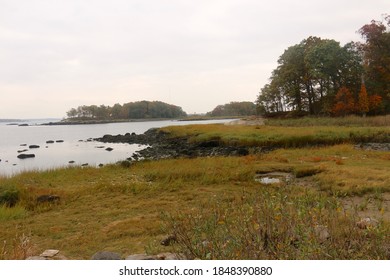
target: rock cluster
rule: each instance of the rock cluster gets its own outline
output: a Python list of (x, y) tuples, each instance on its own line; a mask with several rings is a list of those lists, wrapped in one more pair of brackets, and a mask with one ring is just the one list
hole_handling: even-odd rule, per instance
[[(154, 255), (142, 254), (136, 254), (130, 255), (124, 258), (126, 260), (182, 260), (186, 258), (182, 255), (173, 253), (165, 252), (167, 253), (162, 253)], [(67, 260), (68, 258), (61, 254), (59, 250), (51, 249), (45, 251), (37, 256), (31, 256), (25, 259), (27, 260)], [(99, 251), (92, 256), (90, 260), (123, 260), (120, 254), (115, 252), (105, 251)]]
[(367, 150), (382, 151), (390, 151), (390, 143), (362, 143), (354, 146), (356, 147), (354, 148)]
[[(154, 128), (148, 130), (143, 134), (127, 133), (124, 135), (104, 135), (103, 137), (94, 139), (96, 141), (107, 143), (123, 143), (148, 145), (148, 147), (135, 153), (129, 160), (149, 159), (154, 160), (169, 158), (190, 157), (188, 158), (211, 156), (243, 156), (249, 154), (249, 148), (244, 146), (234, 146), (226, 145), (218, 138), (213, 139), (201, 142), (191, 142), (188, 137), (173, 137), (169, 134)], [(260, 152), (264, 151), (264, 147), (253, 147), (254, 152)]]

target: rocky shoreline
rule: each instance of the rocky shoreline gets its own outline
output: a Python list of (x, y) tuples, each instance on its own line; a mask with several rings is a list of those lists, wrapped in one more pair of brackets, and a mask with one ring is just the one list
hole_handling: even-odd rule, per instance
[(136, 161), (141, 159), (156, 160), (170, 158), (189, 158), (213, 156), (244, 156), (250, 153), (257, 153), (271, 150), (269, 148), (261, 147), (230, 146), (225, 145), (220, 139), (214, 139), (201, 142), (190, 142), (188, 137), (173, 137), (168, 133), (166, 133), (156, 128), (151, 128), (143, 134), (128, 133), (124, 135), (105, 135), (100, 138), (96, 138), (93, 140), (105, 143), (123, 143), (148, 145), (148, 147), (135, 153), (132, 157), (128, 158), (129, 161)]
[[(214, 156), (244, 156), (250, 154), (262, 153), (271, 151), (276, 149), (279, 147), (260, 147), (238, 146), (226, 145), (221, 139), (217, 138), (212, 139), (201, 142), (197, 142), (189, 141), (189, 137), (175, 137), (157, 128), (151, 128), (143, 134), (127, 133), (123, 135), (104, 135), (103, 137), (93, 139), (93, 140), (105, 143), (122, 143), (147, 145), (148, 147), (135, 153), (129, 158), (126, 159), (129, 161), (135, 161), (143, 159), (151, 160), (155, 160), (171, 158), (190, 158)], [(354, 146), (358, 149), (388, 151), (390, 150), (390, 143), (361, 143)]]

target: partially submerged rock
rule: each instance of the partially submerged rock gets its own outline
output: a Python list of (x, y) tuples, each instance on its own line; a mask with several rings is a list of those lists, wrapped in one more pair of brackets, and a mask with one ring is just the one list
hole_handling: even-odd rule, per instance
[(20, 154), (16, 157), (20, 159), (35, 158), (35, 154)]
[(30, 150), (31, 149), (36, 149), (41, 147), (38, 145), (29, 145)]

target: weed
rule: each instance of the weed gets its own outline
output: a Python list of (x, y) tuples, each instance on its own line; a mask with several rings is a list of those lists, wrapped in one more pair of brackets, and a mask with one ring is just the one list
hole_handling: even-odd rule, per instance
[(11, 241), (3, 240), (3, 244), (1, 248), (0, 249), (0, 259), (7, 260), (5, 259), (19, 260), (23, 260), (25, 259), (32, 254), (33, 247), (31, 243), (31, 236), (24, 233), (21, 233), (21, 235), (18, 231)]
[(178, 253), (184, 253), (189, 259), (379, 259), (387, 259), (387, 253), (382, 244), (390, 241), (390, 237), (386, 233), (389, 229), (382, 226), (374, 232), (360, 231), (356, 229), (354, 216), (348, 216), (341, 209), (341, 205), (338, 201), (311, 193), (306, 193), (302, 196), (297, 196), (284, 187), (276, 191), (262, 189), (251, 193), (244, 193), (241, 198), (227, 203), (218, 199), (202, 206), (199, 210), (184, 214), (167, 215), (165, 221), (168, 231), (175, 234), (177, 241), (173, 247)]

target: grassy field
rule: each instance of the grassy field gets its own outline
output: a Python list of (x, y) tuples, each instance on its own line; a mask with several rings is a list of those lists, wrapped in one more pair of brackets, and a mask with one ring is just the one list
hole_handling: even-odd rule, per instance
[[(192, 142), (218, 137), (225, 143), (259, 145), (263, 143), (278, 143), (287, 141), (282, 139), (306, 137), (312, 135), (322, 136), (331, 139), (344, 135), (341, 141), (329, 142), (337, 145), (327, 146), (290, 145), (266, 154), (252, 154), (242, 157), (218, 157), (137, 162), (129, 167), (114, 165), (98, 168), (71, 168), (40, 172), (29, 172), (10, 178), (0, 178), (0, 247), (0, 259), (16, 259), (39, 253), (47, 249), (57, 249), (70, 259), (88, 259), (98, 251), (106, 250), (118, 252), (124, 257), (130, 254), (175, 251), (185, 253), (189, 258), (217, 259), (388, 259), (390, 255), (390, 152), (358, 150), (352, 144), (351, 133), (385, 141), (390, 129), (386, 127), (356, 127), (324, 126), (307, 129), (296, 127), (265, 126), (261, 127), (210, 125), (192, 126), (164, 128), (174, 135), (191, 135)], [(263, 184), (255, 180), (256, 176), (268, 172), (284, 172), (291, 175), (289, 179), (272, 185)], [(36, 197), (46, 194), (57, 195), (62, 199), (57, 203), (37, 204)], [(159, 244), (166, 234), (176, 234), (178, 242), (167, 248)], [(357, 227), (361, 217), (375, 218), (378, 222), (375, 226)]]
[(249, 126), (238, 126), (232, 125), (228, 126), (221, 124), (212, 124), (208, 125), (200, 125), (174, 126), (168, 127), (161, 129), (175, 137), (189, 137), (189, 141), (195, 142), (199, 142), (211, 140), (219, 140), (223, 145), (244, 146), (258, 146), (284, 148), (289, 148), (339, 144), (369, 142), (389, 142), (390, 136), (390, 126), (380, 126), (376, 127), (368, 126), (351, 127), (339, 126), (328, 126), (322, 125), (316, 126), (310, 125), (306, 126), (290, 125), (283, 126), (279, 125)]

